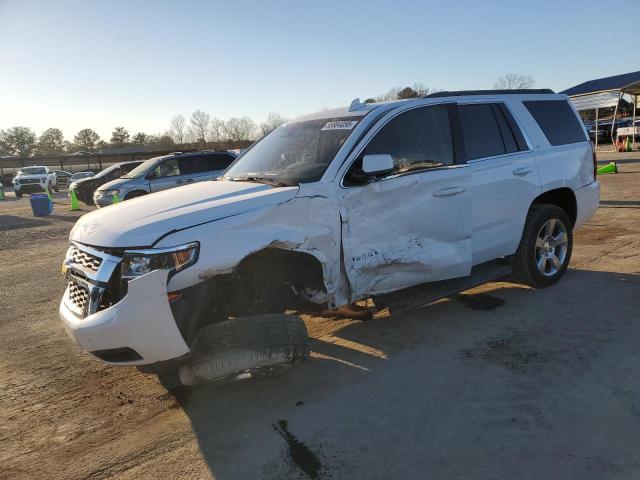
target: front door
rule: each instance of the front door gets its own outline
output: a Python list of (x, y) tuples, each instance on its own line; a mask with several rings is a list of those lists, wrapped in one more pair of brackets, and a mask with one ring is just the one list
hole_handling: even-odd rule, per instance
[(184, 184), (184, 179), (182, 178), (177, 159), (175, 158), (169, 158), (158, 164), (155, 169), (151, 172), (149, 181), (150, 185), (150, 191), (155, 192), (175, 187)]
[[(469, 275), (471, 266), (471, 207), (469, 199), (470, 177), (467, 165), (457, 165), (450, 121), (450, 106), (445, 104), (414, 108), (382, 121), (383, 125), (361, 151), (345, 176), (340, 208), (343, 225), (342, 234), (345, 268), (351, 287), (352, 301), (422, 283)], [(381, 177), (363, 180), (360, 167), (362, 157), (369, 154), (389, 154), (393, 157), (395, 166), (393, 171)]]

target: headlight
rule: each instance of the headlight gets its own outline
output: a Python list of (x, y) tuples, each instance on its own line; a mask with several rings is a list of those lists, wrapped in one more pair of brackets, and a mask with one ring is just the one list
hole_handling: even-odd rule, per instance
[(96, 192), (99, 197), (112, 196), (119, 194), (120, 191), (117, 189), (109, 189), (111, 190), (98, 191)]
[(122, 279), (128, 280), (145, 274), (157, 269), (165, 269), (170, 271), (170, 275), (182, 270), (194, 264), (198, 260), (199, 246), (199, 242), (194, 242), (188, 244), (172, 247), (159, 249), (131, 250), (125, 251), (122, 263)]

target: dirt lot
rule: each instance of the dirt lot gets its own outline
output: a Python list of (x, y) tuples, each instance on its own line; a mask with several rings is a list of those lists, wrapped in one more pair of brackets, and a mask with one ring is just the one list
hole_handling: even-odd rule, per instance
[(618, 156), (621, 173), (602, 177), (603, 202), (596, 216), (577, 233), (571, 269), (557, 287), (536, 291), (508, 283), (491, 283), (405, 316), (380, 318), (370, 322), (305, 318), (313, 337), (313, 358), (276, 376), (215, 387), (167, 391), (154, 377), (130, 368), (111, 368), (79, 350), (66, 335), (56, 313), (65, 284), (58, 271), (67, 245), (67, 234), (79, 214), (59, 204), (53, 217), (32, 218), (27, 199), (0, 201), (0, 478), (307, 478), (394, 478), (571, 479), (640, 478), (640, 194), (640, 154)]

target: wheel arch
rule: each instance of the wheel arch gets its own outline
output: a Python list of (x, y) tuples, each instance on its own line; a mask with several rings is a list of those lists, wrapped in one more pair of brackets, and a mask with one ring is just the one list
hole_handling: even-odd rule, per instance
[(146, 191), (138, 188), (129, 192), (124, 196), (124, 200), (141, 196), (149, 194), (150, 193)]
[(570, 218), (572, 226), (575, 225), (577, 217), (577, 202), (575, 194), (572, 189), (565, 187), (553, 189), (544, 192), (534, 199), (532, 203), (532, 206), (536, 204), (550, 204), (555, 205), (564, 210)]

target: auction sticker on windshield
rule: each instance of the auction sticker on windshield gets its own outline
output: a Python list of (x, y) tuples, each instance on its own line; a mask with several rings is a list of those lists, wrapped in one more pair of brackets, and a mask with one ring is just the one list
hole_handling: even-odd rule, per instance
[(322, 130), (351, 130), (357, 125), (358, 121), (331, 121), (326, 123)]

